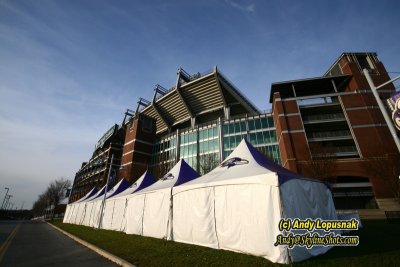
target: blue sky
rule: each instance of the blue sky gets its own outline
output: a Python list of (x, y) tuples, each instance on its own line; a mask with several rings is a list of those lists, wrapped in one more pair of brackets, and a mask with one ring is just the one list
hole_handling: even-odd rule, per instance
[[(11, 187), (12, 201), (19, 209), (24, 201), (24, 208), (30, 208), (33, 202), (52, 180), (61, 177), (73, 179), (82, 162), (89, 159), (97, 141), (107, 129), (115, 123), (120, 123), (127, 108), (135, 109), (138, 97), (151, 98), (154, 85), (158, 83), (167, 88), (175, 84), (177, 68), (182, 67), (190, 73), (206, 71), (216, 65), (260, 110), (269, 109), (268, 99), (271, 82), (321, 76), (342, 52), (361, 51), (376, 51), (379, 58), (390, 72), (400, 72), (400, 20), (399, 15), (400, 1), (235, 1), (231, 0), (189, 1), (105, 1), (95, 0), (23, 1), (0, 0), (0, 187)], [(0, 202), (6, 190), (0, 189)]]

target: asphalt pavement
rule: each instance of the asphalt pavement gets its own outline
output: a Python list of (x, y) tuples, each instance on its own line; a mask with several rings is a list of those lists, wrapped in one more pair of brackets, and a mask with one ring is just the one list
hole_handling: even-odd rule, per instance
[(102, 266), (106, 267), (110, 266), (119, 266), (114, 263), (102, 257), (96, 253), (81, 245), (64, 235), (50, 226), (46, 223), (41, 221), (0, 221), (0, 267), (13, 266), (11, 267), (26, 266), (55, 266), (59, 267), (68, 266), (78, 266), (87, 267)]

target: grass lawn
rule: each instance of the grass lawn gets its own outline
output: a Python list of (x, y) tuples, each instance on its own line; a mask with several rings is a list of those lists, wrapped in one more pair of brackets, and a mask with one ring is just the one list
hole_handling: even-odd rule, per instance
[[(50, 222), (60, 228), (105, 250), (138, 266), (248, 266), (283, 266), (278, 264), (274, 264), (263, 258), (228, 251), (211, 249), (204, 247), (179, 243), (146, 237), (105, 230), (98, 230), (88, 227), (69, 224), (64, 224), (58, 220)], [(363, 221), (364, 228), (354, 232), (352, 234), (360, 236), (360, 244), (356, 247), (335, 247), (325, 254), (293, 265), (298, 266), (400, 266), (400, 224), (389, 224), (385, 221)]]

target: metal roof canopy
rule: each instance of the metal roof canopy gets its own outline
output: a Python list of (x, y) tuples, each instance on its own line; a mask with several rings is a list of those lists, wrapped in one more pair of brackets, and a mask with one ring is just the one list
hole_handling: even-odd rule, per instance
[(349, 80), (351, 77), (351, 75), (339, 75), (337, 76), (332, 76), (318, 77), (305, 79), (285, 81), (283, 82), (272, 83), (270, 93), (270, 98), (269, 100), (271, 104), (273, 100), (273, 94), (276, 92), (280, 92), (282, 97), (294, 97), (293, 92), (293, 85), (296, 91), (315, 91), (317, 95), (318, 89), (325, 88), (328, 86), (332, 88), (332, 81), (334, 82), (336, 87), (339, 92)]
[(143, 103), (139, 102), (137, 112), (156, 119), (156, 133), (159, 134), (165, 131), (171, 131), (172, 127), (176, 127), (190, 120), (193, 128), (197, 117), (201, 116), (204, 119), (209, 114), (219, 111), (222, 115), (226, 113), (231, 114), (242, 113), (251, 115), (261, 113), (239, 90), (214, 67), (212, 70), (202, 74), (198, 73), (191, 76), (181, 68), (178, 69), (176, 85), (169, 90), (167, 90), (158, 85), (156, 86), (153, 101), (145, 104), (141, 110), (139, 105)]

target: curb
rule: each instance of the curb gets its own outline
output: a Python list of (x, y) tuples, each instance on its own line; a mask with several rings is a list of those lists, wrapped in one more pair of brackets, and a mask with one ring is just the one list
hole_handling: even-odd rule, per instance
[(133, 265), (125, 260), (118, 257), (98, 247), (79, 238), (67, 232), (48, 222), (45, 222), (49, 225), (55, 229), (84, 246), (95, 252), (101, 256), (123, 267), (135, 267), (137, 266)]

